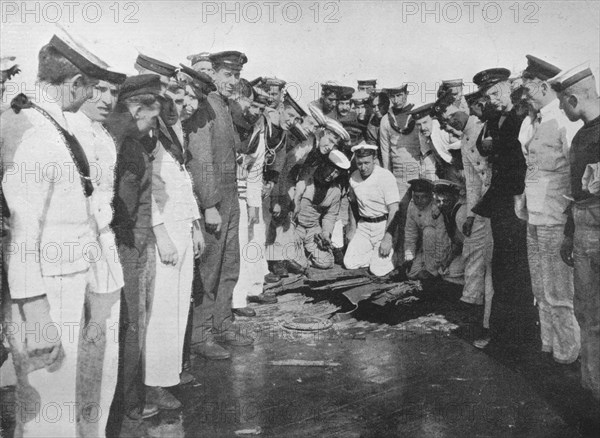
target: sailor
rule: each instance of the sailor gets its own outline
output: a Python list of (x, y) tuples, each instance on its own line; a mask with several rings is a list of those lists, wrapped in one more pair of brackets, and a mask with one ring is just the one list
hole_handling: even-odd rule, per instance
[(297, 182), (295, 190), (294, 213), (296, 239), (300, 242), (302, 251), (298, 251), (296, 262), (306, 269), (310, 265), (320, 269), (328, 269), (334, 266), (334, 257), (331, 237), (339, 213), (342, 196), (342, 190), (339, 183), (339, 176), (350, 168), (350, 161), (340, 150), (333, 150), (328, 154), (329, 162), (321, 164)]
[(405, 231), (405, 251), (403, 267), (409, 279), (429, 280), (438, 277), (441, 265), (450, 247), (450, 242), (446, 230), (443, 217), (438, 214), (434, 215), (436, 208), (433, 196), (433, 184), (429, 179), (421, 178), (409, 181), (411, 194), (411, 201), (408, 208)]
[(527, 250), (532, 287), (539, 313), (542, 351), (551, 353), (556, 362), (566, 364), (574, 362), (580, 354), (580, 330), (573, 311), (573, 270), (561, 261), (558, 256), (567, 217), (565, 213), (570, 201), (564, 197), (570, 195), (570, 173), (569, 152), (573, 137), (582, 124), (571, 122), (559, 107), (560, 102), (547, 80), (560, 72), (559, 68), (533, 55), (526, 55), (528, 66), (522, 73), (526, 99), (538, 114), (533, 121), (529, 118), (524, 120), (523, 125), (531, 124), (531, 137), (522, 139), (522, 147), (528, 167), (524, 194), (525, 202), (524, 215), (527, 219)]
[(210, 359), (226, 359), (230, 357), (230, 353), (214, 341), (234, 346), (245, 346), (253, 344), (253, 339), (235, 331), (232, 303), (233, 290), (239, 275), (239, 204), (237, 186), (237, 169), (236, 152), (239, 146), (240, 139), (233, 125), (229, 99), (233, 96), (240, 79), (240, 73), (247, 60), (246, 54), (236, 51), (226, 51), (212, 54), (210, 58), (215, 70), (214, 80), (217, 90), (210, 93), (207, 98), (208, 106), (203, 113), (207, 116), (192, 129), (199, 138), (198, 147), (203, 149), (190, 162), (190, 170), (194, 183), (194, 191), (203, 211), (206, 245), (205, 255), (200, 262), (200, 275), (204, 293), (200, 303), (195, 302), (192, 348), (195, 352)]
[(372, 274), (379, 277), (389, 274), (395, 268), (392, 261), (393, 251), (393, 235), (397, 227), (397, 220), (400, 198), (394, 176), (389, 170), (376, 165), (377, 159), (377, 146), (362, 143), (353, 147), (357, 168), (352, 174), (350, 180), (350, 204), (352, 209), (351, 222), (354, 233), (349, 236), (349, 244), (344, 257), (344, 266), (348, 269), (354, 269), (368, 267)]
[(560, 253), (565, 263), (574, 268), (574, 310), (581, 329), (581, 375), (582, 385), (591, 391), (596, 400), (600, 399), (600, 333), (597, 329), (600, 325), (600, 289), (598, 272), (600, 271), (600, 243), (598, 236), (600, 225), (600, 204), (598, 187), (600, 159), (600, 103), (595, 78), (587, 64), (585, 64), (560, 73), (549, 81), (556, 92), (560, 102), (560, 107), (571, 121), (581, 120), (585, 123), (573, 139), (570, 152), (570, 166), (572, 207), (569, 211)]
[[(97, 257), (103, 252), (100, 225), (107, 225), (99, 221), (101, 213), (111, 211), (106, 198), (93, 196), (95, 189), (87, 154), (92, 146), (86, 151), (74, 134), (65, 116), (65, 112), (76, 112), (92, 95), (99, 81), (122, 82), (126, 76), (111, 71), (106, 63), (89, 51), (83, 44), (64, 32), (53, 36), (39, 52), (38, 76), (40, 89), (51, 90), (55, 98), (34, 103), (23, 95), (18, 95), (1, 117), (0, 128), (2, 163), (15, 171), (6, 171), (2, 183), (10, 218), (10, 246), (18, 249), (5, 256), (10, 294), (8, 321), (24, 329), (15, 336), (8, 336), (17, 377), (16, 434), (20, 436), (77, 436), (81, 431), (74, 419), (87, 414), (81, 402), (89, 396), (88, 391), (105, 393), (100, 402), (103, 417), (109, 413), (110, 392), (114, 392), (114, 379), (100, 390), (104, 373), (114, 373), (114, 369), (105, 369), (102, 360), (104, 353), (110, 363), (118, 352), (114, 348), (99, 352), (86, 342), (80, 343), (88, 327), (90, 313), (98, 314), (98, 301), (90, 298), (89, 292), (107, 297), (114, 304), (118, 299), (122, 276), (119, 263), (114, 263), (114, 281), (101, 281), (95, 274), (109, 266)], [(62, 406), (77, 406), (73, 415), (47, 416), (43, 407), (51, 404)], [(77, 390), (90, 369), (79, 367), (83, 362), (100, 371), (89, 381), (83, 394)], [(53, 168), (51, 174), (34, 175), (21, 172), (26, 168)], [(85, 429), (89, 435), (104, 436), (105, 431), (85, 421)], [(51, 332), (39, 333), (43, 327), (55, 327)]]

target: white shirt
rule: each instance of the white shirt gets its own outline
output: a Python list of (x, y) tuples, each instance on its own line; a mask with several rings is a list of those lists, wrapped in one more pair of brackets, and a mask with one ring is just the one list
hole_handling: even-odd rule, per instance
[[(152, 220), (153, 226), (159, 225), (166, 222), (185, 221), (191, 222), (200, 218), (200, 214), (198, 204), (194, 196), (192, 180), (185, 166), (180, 164), (164, 147), (159, 140), (153, 153), (154, 159), (152, 166)], [(177, 147), (174, 143), (172, 147)]]
[(64, 113), (74, 134), (83, 148), (90, 166), (90, 176), (94, 189), (93, 193), (90, 198), (90, 207), (96, 222), (99, 243), (101, 251), (95, 259), (91, 267), (95, 277), (94, 293), (110, 293), (120, 289), (125, 284), (122, 269), (118, 255), (114, 233), (110, 227), (113, 217), (112, 201), (114, 196), (115, 170), (117, 156), (116, 145), (113, 138), (100, 122), (91, 120), (87, 115), (80, 111), (76, 113)]
[(372, 174), (364, 181), (358, 170), (354, 171), (350, 179), (351, 195), (358, 205), (360, 217), (375, 218), (388, 214), (388, 206), (394, 203), (400, 203), (400, 196), (396, 180), (393, 174), (388, 170), (375, 165)]
[(452, 141), (449, 133), (441, 129), (438, 121), (433, 119), (432, 124), (431, 140), (436, 150), (443, 160), (450, 164), (452, 160), (452, 156), (449, 151), (452, 150), (457, 150), (461, 148), (461, 140), (459, 139)]
[(523, 121), (521, 125), (518, 138), (524, 152), (524, 154), (526, 153), (525, 146), (531, 139), (533, 137), (534, 125), (534, 118), (529, 114)]

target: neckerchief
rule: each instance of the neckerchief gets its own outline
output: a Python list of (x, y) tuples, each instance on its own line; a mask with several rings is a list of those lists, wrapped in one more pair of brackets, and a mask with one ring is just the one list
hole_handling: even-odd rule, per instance
[(167, 152), (179, 163), (180, 167), (184, 167), (189, 160), (188, 154), (187, 154), (176, 133), (173, 128), (159, 119), (158, 137), (162, 145)]
[(257, 151), (260, 141), (261, 136), (265, 135), (266, 129), (266, 121), (265, 117), (261, 116), (254, 125), (254, 129), (249, 141), (247, 149), (248, 150), (244, 153), (249, 155), (253, 154)]
[(90, 167), (85, 153), (77, 138), (64, 129), (50, 114), (30, 100), (22, 93), (15, 97), (11, 103), (11, 107), (17, 115), (23, 108), (33, 108), (45, 117), (49, 121), (50, 121), (57, 130), (68, 150), (79, 173), (85, 196), (89, 197), (93, 194), (94, 188), (90, 176)]
[(374, 113), (370, 118), (368, 124), (370, 124), (376, 127), (379, 127), (381, 122), (382, 118), (377, 117)]
[(275, 161), (275, 157), (278, 150), (282, 148), (283, 145), (285, 145), (287, 137), (287, 132), (277, 126), (270, 124), (271, 130), (265, 130), (265, 165), (272, 165)]
[[(407, 135), (411, 133), (414, 128), (415, 124), (413, 117), (408, 116), (406, 123), (404, 127), (399, 127), (393, 108), (387, 114), (390, 125), (393, 130), (403, 135)], [(413, 108), (413, 104), (408, 104), (402, 108), (398, 111), (398, 115), (409, 111)]]

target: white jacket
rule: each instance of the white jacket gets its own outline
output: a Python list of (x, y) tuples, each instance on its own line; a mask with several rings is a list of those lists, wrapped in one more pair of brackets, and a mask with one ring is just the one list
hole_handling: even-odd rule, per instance
[[(8, 270), (9, 287), (13, 299), (28, 298), (46, 294), (43, 276), (58, 276), (87, 271), (90, 265), (90, 251), (98, 251), (94, 220), (91, 210), (91, 199), (85, 197), (82, 184), (73, 160), (60, 133), (48, 119), (35, 109), (23, 109), (18, 115), (10, 110), (2, 114), (0, 124), (1, 153), (4, 170), (3, 189), (10, 213), (10, 239), (5, 253)], [(43, 102), (38, 105), (45, 110), (63, 127), (70, 132), (61, 108), (54, 102)]]
[(565, 211), (569, 202), (563, 195), (570, 195), (570, 174), (569, 151), (573, 137), (583, 123), (571, 123), (559, 107), (559, 101), (556, 99), (539, 110), (541, 121), (526, 118), (522, 125), (520, 135), (524, 155), (528, 166), (525, 184), (525, 205), (529, 224), (535, 225), (563, 225), (566, 221)]

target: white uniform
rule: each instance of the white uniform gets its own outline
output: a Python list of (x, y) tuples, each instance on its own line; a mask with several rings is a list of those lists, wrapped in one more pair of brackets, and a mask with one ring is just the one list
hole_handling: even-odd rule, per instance
[[(179, 384), (183, 357), (183, 346), (189, 311), (192, 288), (194, 257), (192, 237), (192, 222), (201, 218), (199, 208), (193, 193), (191, 178), (185, 166), (180, 164), (173, 155), (166, 150), (164, 145), (159, 141), (153, 153), (154, 157), (152, 168), (152, 226), (164, 225), (177, 251), (178, 261), (176, 265), (166, 265), (157, 258), (153, 297), (151, 303), (146, 334), (145, 363), (145, 385), (150, 386), (170, 387)], [(181, 145), (184, 138), (179, 138)], [(174, 148), (179, 146), (172, 144)]]
[[(20, 378), (19, 385), (30, 384), (34, 392), (24, 387), (17, 391), (18, 396), (17, 431), (23, 436), (77, 436), (78, 427), (95, 436), (103, 436), (105, 429), (99, 427), (99, 421), (105, 422), (111, 400), (109, 384), (93, 393), (97, 389), (90, 387), (100, 383), (86, 373), (92, 370), (97, 379), (103, 380), (103, 366), (114, 361), (109, 348), (105, 352), (104, 363), (93, 363), (98, 358), (87, 350), (94, 343), (82, 342), (84, 351), (78, 347), (87, 292), (114, 297), (114, 289), (122, 286), (117, 258), (112, 266), (114, 276), (110, 282), (107, 276), (98, 277), (98, 272), (108, 273), (107, 266), (100, 268), (104, 255), (97, 227), (105, 222), (103, 213), (108, 214), (101, 195), (106, 187), (99, 188), (100, 182), (93, 183), (99, 193), (85, 197), (81, 180), (63, 137), (51, 121), (35, 109), (24, 109), (18, 114), (7, 110), (1, 117), (1, 150), (4, 169), (3, 191), (10, 211), (10, 239), (6, 254), (9, 286), (13, 303), (10, 317), (18, 330), (23, 329), (18, 300), (46, 295), (50, 307), (49, 314), (59, 333), (65, 357), (59, 369), (51, 373), (43, 367)], [(40, 106), (66, 131), (72, 133), (60, 107), (55, 102), (40, 102)], [(16, 365), (24, 357), (24, 332), (19, 332), (10, 339)], [(101, 417), (90, 418), (81, 402), (87, 401), (88, 392), (92, 392), (103, 411)], [(83, 376), (78, 371), (78, 358), (83, 370), (86, 388), (83, 400), (76, 392), (76, 381)], [(91, 146), (86, 139), (82, 139), (87, 153), (96, 148), (101, 149), (100, 143)], [(75, 418), (74, 405), (83, 409), (79, 425)], [(104, 327), (114, 331), (107, 337), (114, 338), (117, 327)], [(118, 318), (109, 312), (108, 320)], [(95, 334), (93, 340), (102, 339), (101, 335)], [(27, 398), (36, 392), (39, 398)], [(114, 247), (110, 257), (117, 257)], [(92, 334), (88, 332), (84, 340), (89, 340)]]
[[(239, 238), (240, 242), (240, 274), (233, 291), (232, 308), (242, 308), (247, 306), (247, 297), (260, 295), (263, 290), (264, 277), (268, 272), (265, 250), (266, 230), (262, 208), (263, 167), (265, 156), (265, 145), (264, 126), (254, 128), (253, 137), (258, 135), (258, 147), (252, 154), (243, 155), (243, 162), (238, 168), (238, 190), (240, 210)], [(259, 223), (254, 224), (251, 232), (248, 223), (247, 207), (254, 207), (259, 208)]]
[(461, 301), (473, 304), (485, 304), (484, 311), (484, 327), (489, 329), (489, 317), (491, 310), (491, 303), (494, 292), (492, 278), (492, 265), (493, 243), (490, 220), (474, 213), (473, 208), (489, 188), (491, 180), (491, 168), (486, 159), (480, 155), (476, 146), (476, 142), (483, 125), (477, 117), (470, 116), (466, 124), (461, 141), (461, 148), (466, 188), (466, 216), (475, 218), (473, 224), (470, 237), (465, 236), (463, 247), (463, 256), (465, 264), (464, 278), (465, 282)]
[[(113, 295), (109, 300), (107, 296), (101, 299), (89, 290), (87, 300), (100, 312), (90, 312), (92, 317), (96, 316), (93, 321), (94, 325), (90, 325), (90, 334), (95, 324), (104, 329), (106, 346), (103, 360), (101, 364), (103, 370), (100, 390), (95, 394), (88, 394), (92, 397), (97, 396), (98, 400), (91, 398), (86, 403), (98, 402), (103, 415), (98, 419), (97, 429), (89, 431), (100, 435), (104, 433), (117, 381), (117, 374), (112, 371), (118, 368), (118, 341), (117, 330), (120, 319), (120, 297), (121, 289), (124, 285), (123, 271), (119, 259), (114, 234), (110, 226), (113, 218), (112, 201), (114, 195), (115, 169), (117, 154), (115, 142), (112, 137), (100, 123), (92, 120), (81, 111), (76, 113), (66, 113), (65, 115), (74, 134), (79, 141), (86, 154), (90, 167), (90, 175), (95, 189), (90, 199), (92, 211), (96, 220), (99, 241), (102, 250), (100, 259), (91, 265), (91, 273), (94, 277), (98, 288), (96, 292)], [(92, 421), (89, 426), (95, 426)]]
[[(400, 195), (397, 188), (396, 179), (390, 171), (378, 166), (374, 166), (373, 173), (364, 181), (357, 169), (350, 177), (351, 197), (358, 205), (359, 215), (363, 218), (372, 219), (388, 215), (388, 205), (400, 202)], [(384, 276), (394, 269), (392, 259), (394, 250), (385, 258), (379, 257), (379, 246), (385, 234), (387, 221), (383, 220), (379, 222), (369, 222), (359, 219), (354, 237), (349, 244), (344, 259), (344, 264), (347, 269), (355, 269), (369, 266), (371, 273), (377, 276)]]
[(579, 327), (574, 315), (573, 304), (574, 289), (572, 269), (562, 262), (560, 251), (566, 217), (565, 212), (569, 201), (562, 195), (570, 195), (570, 175), (569, 152), (572, 138), (581, 125), (570, 122), (566, 116), (559, 108), (559, 100), (555, 99), (540, 110), (538, 119), (525, 118), (520, 135), (523, 150), (528, 166), (525, 184), (524, 209), (523, 215), (528, 219), (527, 245), (529, 265), (532, 282), (532, 288), (539, 310), (542, 345), (542, 351), (552, 352), (555, 360), (562, 363), (571, 363), (578, 358), (580, 347), (580, 336)]

